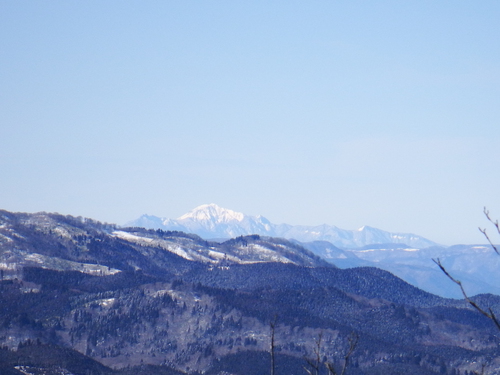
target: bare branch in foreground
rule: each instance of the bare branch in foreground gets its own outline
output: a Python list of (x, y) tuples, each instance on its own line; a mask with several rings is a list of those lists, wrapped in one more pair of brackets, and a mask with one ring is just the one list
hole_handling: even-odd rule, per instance
[(445, 275), (452, 281), (459, 286), (462, 293), (467, 303), (468, 303), (478, 311), (482, 314), (487, 317), (495, 323), (496, 327), (500, 330), (500, 322), (490, 307), (487, 312), (483, 309), (476, 303), (470, 299), (465, 291), (461, 282), (453, 277), (446, 269), (442, 264), (439, 258), (437, 259), (432, 259), (438, 266)]
[[(489, 211), (488, 211), (485, 206), (483, 211), (488, 221), (494, 225), (496, 229), (498, 234), (500, 234), (500, 225), (498, 221), (499, 220), (493, 220), (490, 216)], [(498, 248), (493, 243), (486, 232), (486, 228), (478, 228), (488, 241), (490, 245), (499, 256), (500, 252)]]
[[(344, 361), (342, 369), (340, 373), (340, 375), (344, 375), (346, 371), (349, 361), (350, 358), (352, 354), (356, 348), (358, 344), (359, 339), (359, 335), (358, 334), (353, 332), (348, 339), (349, 347), (344, 357)], [(336, 375), (338, 374), (335, 369), (332, 363), (328, 362), (324, 363), (327, 369), (328, 369), (329, 375)]]
[(349, 359), (351, 355), (356, 348), (358, 344), (359, 340), (359, 335), (356, 333), (352, 333), (348, 340), (349, 342), (349, 348), (344, 358), (344, 365), (342, 370), (341, 375), (344, 375), (348, 364)]
[(320, 370), (321, 356), (321, 345), (323, 333), (321, 331), (316, 342), (316, 346), (314, 350), (314, 353), (316, 357), (314, 361), (310, 359), (306, 358), (305, 359), (307, 363), (311, 368), (311, 370), (310, 371), (307, 367), (303, 366), (304, 370), (310, 375), (319, 375)]

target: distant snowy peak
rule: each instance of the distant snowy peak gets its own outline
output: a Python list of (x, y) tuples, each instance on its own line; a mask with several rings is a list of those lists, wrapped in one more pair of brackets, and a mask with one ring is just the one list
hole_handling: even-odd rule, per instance
[(411, 247), (424, 248), (437, 245), (436, 243), (420, 236), (407, 233), (393, 233), (366, 226), (356, 230), (346, 230), (324, 224), (317, 226), (290, 226), (277, 233), (277, 236), (291, 239), (295, 239), (302, 242), (323, 241), (327, 241), (338, 247), (348, 249), (358, 248), (374, 244), (386, 244), (391, 243), (404, 244)]
[(437, 244), (420, 236), (402, 233), (391, 233), (367, 226), (362, 227), (357, 230), (345, 230), (329, 225), (310, 226), (281, 224), (274, 224), (262, 216), (251, 216), (220, 207), (215, 204), (208, 204), (199, 206), (175, 220), (145, 215), (134, 221), (126, 224), (127, 226), (142, 227), (153, 229), (173, 230), (194, 233), (206, 239), (219, 238), (233, 238), (238, 236), (255, 234), (273, 237), (278, 237), (306, 242), (315, 241), (327, 241), (341, 248), (359, 248), (367, 245), (393, 243), (405, 244), (411, 247), (422, 248), (433, 246)]
[(133, 221), (129, 222), (126, 223), (125, 226), (130, 227), (142, 227), (152, 229), (162, 229), (164, 226), (165, 219), (156, 216), (145, 214)]
[(198, 222), (206, 221), (219, 224), (219, 223), (223, 223), (242, 222), (245, 218), (245, 214), (241, 213), (220, 207), (215, 204), (206, 204), (197, 207), (185, 214), (178, 218), (177, 221), (200, 221)]
[[(379, 229), (368, 226), (364, 226), (353, 232), (353, 239), (357, 242), (359, 247), (365, 246), (369, 244), (385, 244), (389, 243), (404, 244), (410, 246), (422, 248), (437, 245), (435, 243), (415, 234), (407, 233), (394, 233), (383, 231)], [(415, 245), (419, 243), (419, 247)]]

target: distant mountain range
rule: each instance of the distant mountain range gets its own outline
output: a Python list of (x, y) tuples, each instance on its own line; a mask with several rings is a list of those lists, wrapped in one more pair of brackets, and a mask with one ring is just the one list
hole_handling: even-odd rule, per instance
[(500, 294), (500, 257), (492, 251), (490, 245), (458, 245), (447, 247), (441, 246), (430, 240), (414, 234), (400, 233), (393, 233), (366, 226), (356, 230), (344, 230), (331, 225), (310, 226), (282, 224), (274, 224), (262, 216), (251, 216), (220, 207), (214, 204), (206, 204), (198, 207), (176, 219), (161, 218), (156, 216), (146, 215), (126, 224), (126, 226), (179, 231), (196, 234), (206, 239), (224, 239), (253, 234), (285, 238), (300, 244), (322, 258), (341, 268), (361, 267), (368, 266), (380, 268), (388, 271), (423, 290), (439, 295), (451, 298), (462, 298), (461, 292), (454, 283), (447, 279), (431, 259), (440, 258), (450, 272), (463, 282), (469, 294), (490, 293)]
[(189, 212), (176, 219), (163, 218), (150, 215), (143, 215), (139, 218), (126, 224), (126, 226), (141, 227), (152, 229), (174, 230), (197, 234), (204, 239), (222, 238), (233, 238), (238, 236), (255, 234), (273, 237), (278, 237), (297, 240), (302, 242), (321, 241), (327, 241), (338, 247), (345, 248), (357, 248), (374, 244), (385, 244), (389, 243), (404, 244), (410, 247), (423, 248), (439, 245), (438, 244), (421, 236), (405, 233), (393, 233), (367, 226), (361, 228), (357, 230), (345, 230), (326, 224), (315, 226), (280, 224), (274, 224), (262, 216), (251, 216), (220, 207), (215, 204), (206, 204), (195, 208)]
[(500, 257), (492, 249), (490, 245), (455, 245), (447, 247), (441, 246), (435, 246), (419, 249), (397, 244), (368, 245), (362, 248), (354, 249), (341, 249), (326, 241), (315, 241), (311, 242), (297, 242), (317, 255), (341, 268), (366, 267), (376, 267), (390, 272), (411, 284), (421, 289), (431, 293), (450, 298), (463, 298), (462, 294), (459, 288), (445, 276), (432, 260), (439, 258), (453, 276), (462, 282), (468, 294), (472, 295), (486, 293), (500, 294)]

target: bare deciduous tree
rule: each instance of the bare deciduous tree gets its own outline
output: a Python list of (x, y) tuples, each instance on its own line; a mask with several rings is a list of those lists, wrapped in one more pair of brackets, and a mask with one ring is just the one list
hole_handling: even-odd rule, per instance
[(353, 332), (348, 339), (348, 344), (349, 346), (343, 359), (343, 363), (341, 367), (340, 372), (337, 372), (333, 363), (326, 361), (322, 363), (321, 358), (321, 347), (322, 337), (323, 333), (321, 332), (318, 337), (314, 351), (315, 358), (313, 360), (306, 358), (306, 361), (310, 368), (304, 366), (304, 370), (310, 375), (319, 375), (323, 364), (326, 368), (328, 372), (328, 375), (345, 375), (350, 358), (352, 354), (356, 348), (359, 340), (359, 335)]
[(316, 341), (316, 345), (314, 349), (314, 351), (315, 359), (313, 360), (306, 358), (305, 359), (307, 363), (311, 369), (308, 369), (308, 368), (304, 366), (304, 370), (310, 375), (319, 375), (321, 362), (321, 344), (322, 340), (323, 332), (320, 332)]
[[(491, 308), (489, 308), (486, 310), (479, 306), (476, 302), (472, 301), (465, 291), (463, 285), (461, 281), (453, 277), (442, 264), (439, 258), (437, 259), (432, 259), (449, 279), (458, 285), (467, 303), (468, 303), (478, 311), (485, 316), (492, 320), (498, 329), (500, 330), (500, 321), (496, 316)], [(487, 211), (486, 206), (483, 211), (488, 221), (493, 224), (497, 232), (500, 236), (500, 225), (498, 220), (493, 220), (490, 215), (488, 209)], [(487, 229), (479, 227), (480, 232), (483, 234), (495, 252), (500, 255), (498, 247), (494, 245), (487, 233)]]
[[(498, 234), (500, 235), (500, 226), (498, 220), (493, 221), (490, 216), (489, 211), (488, 211), (485, 206), (483, 211), (488, 221), (493, 224), (496, 229)], [(485, 228), (484, 229), (480, 227), (479, 228), (479, 229), (483, 234), (486, 238), (496, 253), (500, 255), (500, 253), (496, 245), (493, 244), (488, 235)]]

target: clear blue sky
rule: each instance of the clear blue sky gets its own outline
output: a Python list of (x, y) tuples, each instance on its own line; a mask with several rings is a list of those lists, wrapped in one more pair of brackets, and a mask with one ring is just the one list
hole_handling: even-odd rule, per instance
[(84, 216), (121, 224), (145, 213), (174, 218), (203, 203), (213, 203), (252, 215), (260, 214), (277, 223), (313, 225), (325, 223), (349, 230), (368, 225), (390, 231), (416, 233), (445, 244), (484, 242), (476, 227), (486, 225), (481, 212), (484, 205), (500, 218), (500, 1), (491, 1), (137, 1), (16, 1), (0, 1), (0, 208), (26, 212), (45, 211)]

